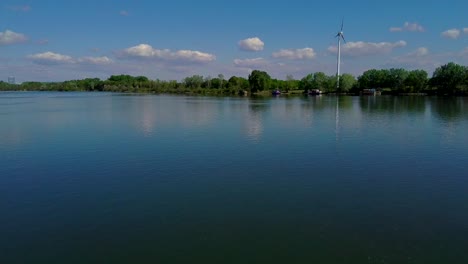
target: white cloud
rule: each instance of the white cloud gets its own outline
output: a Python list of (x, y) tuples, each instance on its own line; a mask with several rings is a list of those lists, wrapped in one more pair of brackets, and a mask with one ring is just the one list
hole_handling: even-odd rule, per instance
[(312, 59), (316, 57), (316, 55), (315, 51), (311, 48), (305, 48), (301, 49), (283, 49), (277, 52), (274, 52), (272, 56), (275, 58), (282, 58), (286, 59), (295, 60)]
[(27, 37), (23, 34), (14, 32), (9, 30), (4, 31), (6, 32), (0, 32), (0, 45), (9, 45), (13, 44), (20, 43), (27, 41)]
[(468, 34), (468, 28), (463, 28), (463, 33)]
[(124, 50), (124, 55), (132, 56), (137, 57), (152, 57), (155, 55), (156, 51), (150, 45), (146, 44), (141, 44), (136, 46), (128, 48)]
[(429, 52), (428, 48), (424, 47), (421, 47), (412, 52), (407, 55), (409, 56), (420, 57), (425, 56), (429, 54)]
[(52, 52), (48, 51), (49, 52), (40, 53), (27, 56), (27, 58), (33, 61), (34, 63), (44, 65), (72, 64), (95, 65), (108, 65), (114, 62), (113, 60), (105, 56), (99, 57), (93, 57), (89, 56), (83, 57), (76, 59), (70, 56)]
[(404, 68), (410, 70), (422, 69), (426, 71), (430, 74), (438, 67), (441, 65), (451, 61), (457, 61), (456, 57), (460, 58), (460, 54), (456, 54), (452, 52), (446, 52), (440, 53), (431, 51), (425, 47), (421, 47), (417, 49), (403, 55), (392, 58), (385, 66), (387, 68), (391, 67)]
[(210, 62), (215, 60), (216, 58), (214, 55), (198, 51), (186, 50), (181, 50), (174, 52), (170, 53), (170, 58), (176, 60), (180, 60), (196, 62)]
[(403, 26), (401, 27), (391, 27), (390, 30), (392, 32), (411, 31), (412, 32), (423, 32), (425, 31), (424, 27), (423, 27), (417, 23), (405, 22)]
[(55, 64), (65, 64), (74, 63), (74, 62), (73, 58), (67, 55), (64, 55), (47, 51), (49, 52), (40, 53), (27, 56), (30, 59), (34, 62), (38, 64), (50, 65)]
[(215, 55), (198, 51), (187, 50), (172, 51), (168, 49), (159, 50), (161, 49), (156, 49), (151, 46), (147, 44), (141, 44), (136, 46), (132, 47), (126, 49), (121, 52), (121, 56), (125, 58), (138, 58), (155, 59), (171, 61), (193, 62), (200, 63), (204, 63), (211, 62), (217, 59)]
[(89, 64), (100, 65), (107, 65), (113, 63), (113, 60), (105, 56), (101, 56), (103, 57), (83, 57), (79, 59), (78, 60), (79, 63)]
[(262, 51), (264, 48), (264, 43), (260, 38), (256, 37), (252, 38), (250, 38), (242, 40), (241, 39), (238, 43), (240, 49), (246, 51)]
[[(383, 54), (387, 54), (391, 52), (396, 48), (404, 47), (408, 44), (403, 40), (394, 43), (386, 42), (373, 43), (375, 42), (361, 42), (363, 41), (355, 42), (348, 42), (342, 46), (341, 51), (343, 55), (352, 56), (366, 56)], [(338, 49), (337, 46), (330, 46), (328, 49), (329, 52), (336, 54)]]
[(118, 13), (122, 16), (129, 16), (129, 12), (125, 10), (122, 10)]
[(425, 47), (421, 47), (417, 49), (402, 56), (395, 57), (393, 60), (396, 62), (400, 63), (409, 64), (414, 64), (420, 62), (425, 58), (428, 58), (429, 53), (429, 49)]
[(252, 59), (235, 59), (234, 61), (234, 65), (237, 67), (251, 68), (260, 67), (264, 66), (268, 64), (268, 61), (263, 58), (254, 58)]
[(448, 30), (447, 30), (441, 33), (442, 36), (446, 38), (455, 39), (459, 38), (459, 37), (461, 33), (462, 32), (458, 29), (450, 29)]

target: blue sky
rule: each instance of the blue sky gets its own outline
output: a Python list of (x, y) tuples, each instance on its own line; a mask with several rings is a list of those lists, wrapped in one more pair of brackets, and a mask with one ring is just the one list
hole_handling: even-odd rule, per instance
[(133, 0), (102, 1), (76, 0), (59, 1), (45, 0), (14, 1), (4, 0), (0, 5), (0, 79), (6, 81), (8, 76), (15, 76), (18, 82), (29, 81), (58, 81), (91, 77), (107, 78), (113, 74), (145, 75), (152, 79), (177, 80), (196, 74), (215, 77), (221, 74), (228, 78), (233, 75), (245, 77), (254, 69), (266, 70), (273, 77), (283, 79), (289, 74), (298, 79), (312, 72), (322, 71), (328, 74), (334, 74), (336, 70), (336, 34), (344, 17), (344, 34), (347, 41), (342, 50), (342, 72), (357, 76), (367, 69), (401, 67), (408, 69), (425, 69), (431, 74), (436, 67), (451, 61), (468, 66), (468, 1), (345, 1), (320, 1), (284, 0), (271, 1), (239, 0), (235, 1)]

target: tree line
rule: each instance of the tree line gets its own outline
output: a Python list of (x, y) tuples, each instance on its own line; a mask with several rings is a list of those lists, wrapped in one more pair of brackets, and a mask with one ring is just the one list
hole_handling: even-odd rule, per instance
[(340, 83), (338, 87), (336, 75), (327, 75), (322, 72), (311, 73), (299, 80), (294, 79), (290, 74), (284, 80), (274, 79), (265, 71), (255, 70), (246, 78), (233, 76), (226, 80), (222, 74), (214, 78), (197, 75), (187, 77), (180, 81), (151, 80), (144, 76), (112, 75), (106, 80), (101, 80), (97, 78), (88, 78), (80, 80), (72, 80), (61, 82), (26, 82), (16, 85), (0, 81), (0, 90), (57, 91), (94, 91), (127, 92), (166, 93), (191, 94), (220, 95), (254, 94), (274, 90), (279, 90), (283, 92), (296, 91), (307, 91), (313, 89), (319, 89), (326, 93), (343, 93), (356, 94), (365, 89), (376, 89), (391, 94), (414, 93), (445, 94), (451, 95), (468, 94), (468, 67), (451, 62), (437, 68), (429, 79), (427, 71), (421, 70), (413, 70), (409, 71), (401, 68), (367, 70), (357, 78), (349, 74), (340, 75)]

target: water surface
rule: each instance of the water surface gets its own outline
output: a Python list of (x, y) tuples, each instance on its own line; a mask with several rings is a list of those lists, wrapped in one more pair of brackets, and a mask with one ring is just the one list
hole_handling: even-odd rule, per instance
[(322, 263), (326, 264), (391, 263), (468, 263), (468, 137), (468, 98), (398, 97), (308, 97), (255, 99), (113, 94), (105, 93), (45, 93), (7, 92), (0, 95), (0, 263)]

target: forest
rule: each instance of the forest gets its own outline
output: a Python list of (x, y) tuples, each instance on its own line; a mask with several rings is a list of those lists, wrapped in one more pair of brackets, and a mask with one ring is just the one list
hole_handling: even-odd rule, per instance
[(283, 93), (298, 93), (314, 89), (319, 89), (325, 93), (358, 94), (364, 89), (375, 89), (385, 94), (399, 95), (404, 94), (455, 95), (468, 95), (468, 67), (451, 62), (437, 68), (430, 78), (425, 70), (408, 70), (400, 68), (384, 69), (371, 69), (364, 72), (357, 78), (350, 74), (341, 74), (338, 87), (336, 75), (327, 75), (322, 72), (311, 73), (299, 80), (289, 75), (283, 80), (272, 78), (267, 72), (259, 70), (253, 70), (247, 78), (233, 76), (227, 79), (221, 74), (214, 78), (195, 75), (187, 77), (180, 81), (172, 80), (167, 81), (158, 79), (152, 80), (144, 76), (112, 75), (106, 80), (95, 78), (90, 78), (79, 80), (72, 80), (61, 82), (24, 82), (20, 84), (9, 84), (0, 80), (0, 91), (97, 91), (143, 93), (195, 94), (204, 95), (224, 95), (269, 94), (273, 90), (279, 90)]

